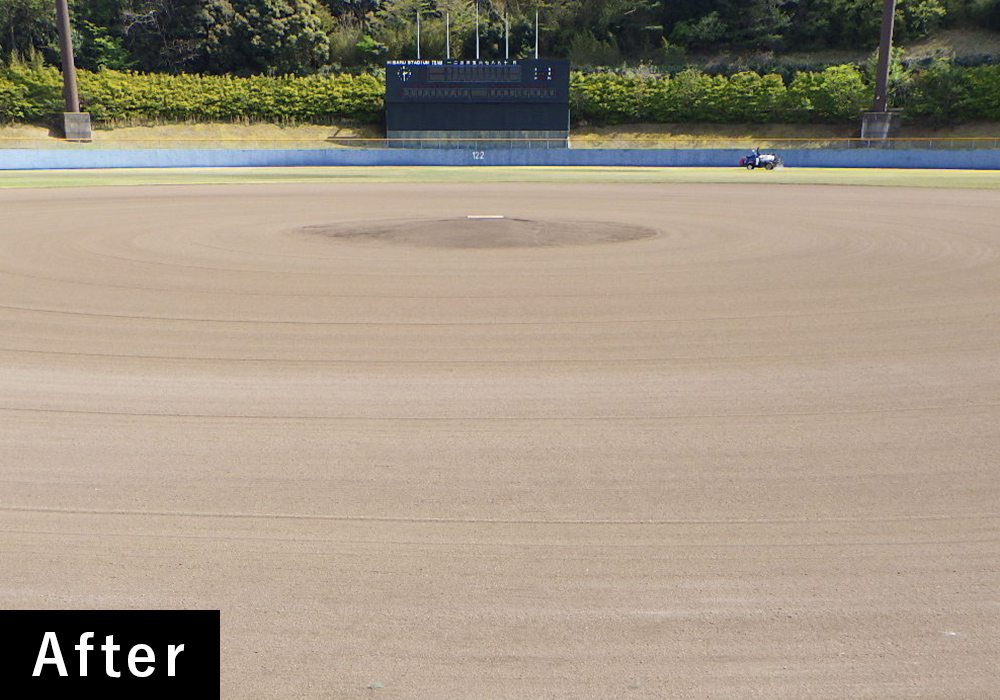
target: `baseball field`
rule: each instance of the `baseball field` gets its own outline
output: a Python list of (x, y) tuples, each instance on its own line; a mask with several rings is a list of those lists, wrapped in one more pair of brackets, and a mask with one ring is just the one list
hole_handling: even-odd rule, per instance
[(1000, 178), (995, 172), (742, 170), (360, 169), (0, 173), (0, 608), (205, 608), (222, 610), (222, 698), (430, 700), (995, 699), (1000, 636)]

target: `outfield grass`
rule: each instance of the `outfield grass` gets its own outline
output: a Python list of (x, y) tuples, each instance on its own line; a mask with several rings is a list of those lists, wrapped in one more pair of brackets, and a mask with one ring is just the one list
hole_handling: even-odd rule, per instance
[(419, 167), (347, 167), (102, 169), (17, 171), (0, 171), (0, 188), (90, 186), (330, 182), (556, 182), (701, 183), (802, 184), (989, 188), (1000, 188), (1000, 172), (989, 170), (942, 170), (785, 168), (772, 171), (748, 171), (741, 168), (689, 168), (539, 167)]

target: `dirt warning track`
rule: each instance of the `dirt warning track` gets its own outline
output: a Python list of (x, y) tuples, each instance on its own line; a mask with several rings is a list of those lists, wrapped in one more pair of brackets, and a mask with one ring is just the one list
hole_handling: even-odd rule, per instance
[(995, 698), (1000, 626), (1000, 432), (1000, 192), (980, 190), (734, 185), (471, 184), (314, 184), (3, 191), (0, 199), (0, 608), (216, 608), (222, 611), (222, 695), (226, 698), (372, 698), (418, 700), (520, 698)]

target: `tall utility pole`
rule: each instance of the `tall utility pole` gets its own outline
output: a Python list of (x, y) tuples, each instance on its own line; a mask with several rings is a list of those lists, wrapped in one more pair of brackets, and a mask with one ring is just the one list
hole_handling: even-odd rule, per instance
[(65, 109), (63, 116), (63, 130), (65, 138), (75, 140), (89, 140), (91, 136), (90, 115), (80, 112), (80, 105), (76, 79), (76, 73), (73, 50), (68, 5), (67, 0), (56, 0), (56, 14), (60, 48), (63, 79), (63, 93)]
[(894, 112), (889, 111), (887, 101), (888, 81), (896, 0), (884, 0), (882, 23), (878, 61), (876, 69), (876, 83), (874, 101), (872, 110), (862, 115), (861, 138), (883, 145), (889, 144), (888, 138), (895, 129), (897, 119), (894, 118)]
[(65, 111), (69, 113), (79, 112), (79, 100), (76, 81), (76, 76), (70, 24), (68, 4), (67, 0), (56, 0), (56, 15), (62, 66), (63, 80), (63, 92)]
[(888, 77), (890, 63), (896, 0), (884, 0), (884, 4), (881, 31), (878, 60), (876, 72), (876, 84), (874, 102), (872, 112), (886, 112), (888, 108), (887, 101)]

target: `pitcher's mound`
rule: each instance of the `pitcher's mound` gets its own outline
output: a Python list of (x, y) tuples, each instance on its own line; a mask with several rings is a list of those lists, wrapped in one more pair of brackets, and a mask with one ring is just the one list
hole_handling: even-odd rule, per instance
[(307, 232), (355, 242), (377, 242), (418, 247), (453, 248), (501, 248), (569, 246), (624, 242), (657, 236), (657, 231), (651, 228), (608, 222), (578, 222), (489, 217), (477, 215), (451, 219), (401, 221), (308, 227)]

